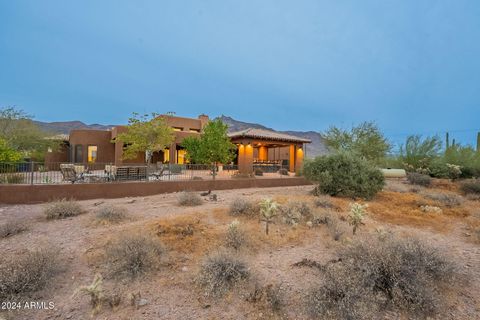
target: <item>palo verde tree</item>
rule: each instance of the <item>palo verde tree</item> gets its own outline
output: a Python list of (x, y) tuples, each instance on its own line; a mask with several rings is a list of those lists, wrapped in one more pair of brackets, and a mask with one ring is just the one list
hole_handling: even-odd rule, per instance
[(386, 155), (391, 148), (390, 144), (378, 127), (374, 122), (364, 122), (356, 126), (352, 127), (351, 131), (332, 126), (325, 132), (322, 135), (327, 145), (331, 150), (339, 152), (348, 152), (362, 157), (367, 160), (378, 164)]
[(57, 149), (61, 141), (51, 138), (54, 134), (41, 129), (32, 119), (32, 117), (21, 110), (14, 107), (6, 107), (0, 109), (0, 139), (2, 139), (3, 148), (8, 148), (16, 151), (17, 155), (14, 157), (18, 159), (18, 153), (21, 153), (21, 158), (28, 157), (38, 160), (42, 160), (46, 151), (50, 148), (53, 149)]
[(163, 150), (171, 145), (174, 140), (174, 134), (173, 130), (166, 122), (165, 118), (162, 117), (155, 113), (141, 115), (137, 113), (133, 113), (132, 117), (129, 118), (126, 132), (120, 133), (116, 138), (124, 143), (123, 154), (122, 159), (133, 159), (137, 157), (139, 153), (145, 152), (147, 163), (150, 163), (153, 152)]
[(216, 170), (216, 166), (220, 163), (229, 163), (234, 159), (236, 147), (230, 140), (227, 134), (228, 126), (218, 119), (209, 122), (203, 129), (203, 133), (199, 138), (195, 137), (188, 137), (183, 140), (182, 144), (185, 148), (187, 152), (187, 158), (192, 162), (196, 163), (209, 164), (213, 164), (213, 177), (215, 180)]

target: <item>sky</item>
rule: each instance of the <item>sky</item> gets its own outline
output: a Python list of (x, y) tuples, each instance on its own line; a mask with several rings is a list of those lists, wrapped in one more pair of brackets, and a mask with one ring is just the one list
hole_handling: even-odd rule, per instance
[(175, 112), (180, 116), (196, 117), (203, 112), (213, 117), (223, 114), (242, 121), (259, 123), (280, 130), (323, 131), (333, 125), (348, 128), (363, 121), (375, 121), (393, 142), (403, 141), (408, 134), (443, 135), (445, 131), (462, 143), (473, 143), (480, 128), (480, 0), (297, 0), (245, 0), (99, 1), (0, 0), (0, 107), (17, 106), (41, 121), (79, 120), (87, 123), (124, 124), (132, 112)]

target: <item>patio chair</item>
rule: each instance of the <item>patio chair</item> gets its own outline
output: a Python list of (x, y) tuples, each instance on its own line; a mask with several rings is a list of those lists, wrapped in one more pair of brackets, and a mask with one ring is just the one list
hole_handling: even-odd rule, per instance
[(60, 164), (60, 170), (62, 174), (63, 178), (63, 181), (68, 181), (72, 183), (73, 184), (78, 181), (83, 181), (83, 173), (78, 173), (75, 169), (75, 165), (73, 164)]

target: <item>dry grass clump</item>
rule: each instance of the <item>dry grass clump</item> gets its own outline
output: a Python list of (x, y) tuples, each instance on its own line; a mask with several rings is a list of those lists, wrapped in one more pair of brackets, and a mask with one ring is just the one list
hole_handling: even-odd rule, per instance
[(319, 195), (317, 196), (316, 196), (313, 202), (313, 203), (316, 208), (331, 209), (335, 208), (335, 205), (333, 204), (332, 197), (327, 195)]
[(473, 180), (468, 180), (461, 183), (460, 188), (460, 189), (463, 193), (468, 194), (480, 195), (480, 179), (471, 179)]
[(251, 291), (247, 294), (246, 299), (249, 302), (253, 303), (258, 304), (260, 308), (265, 307), (270, 310), (274, 312), (278, 312), (282, 309), (285, 304), (285, 299), (283, 290), (281, 285), (277, 284), (270, 284), (262, 287), (257, 281)]
[(425, 193), (424, 196), (429, 199), (436, 201), (447, 207), (453, 207), (460, 206), (463, 202), (463, 198), (455, 194), (445, 193), (432, 193), (428, 192), (430, 193)]
[(112, 206), (106, 206), (99, 208), (96, 213), (96, 219), (101, 222), (104, 223), (117, 223), (125, 219), (127, 215), (127, 210), (124, 208)]
[(284, 223), (295, 226), (304, 220), (311, 220), (312, 216), (311, 208), (304, 202), (296, 201), (290, 201), (285, 205), (279, 206), (279, 212), (281, 217)]
[(107, 267), (113, 277), (128, 277), (133, 278), (144, 274), (155, 269), (159, 268), (164, 252), (163, 246), (159, 240), (155, 238), (141, 234), (130, 234), (121, 236), (105, 248)]
[(178, 195), (177, 202), (179, 206), (197, 206), (202, 204), (203, 202), (201, 197), (197, 194), (193, 192), (183, 191), (185, 192), (182, 192)]
[(228, 252), (217, 252), (206, 257), (201, 266), (200, 272), (197, 277), (197, 283), (203, 288), (205, 296), (219, 297), (223, 295), (235, 285), (239, 283), (239, 282), (248, 278), (250, 274), (247, 264), (236, 256)]
[(23, 232), (29, 229), (28, 228), (27, 226), (23, 221), (19, 220), (10, 220), (5, 223), (1, 225), (0, 226), (0, 238), (6, 238)]
[(44, 209), (44, 213), (47, 219), (51, 220), (52, 219), (61, 219), (76, 216), (84, 212), (79, 203), (74, 200), (61, 199), (59, 200), (53, 201), (47, 204), (46, 208)]
[(238, 220), (234, 220), (233, 222), (229, 224), (225, 238), (225, 247), (230, 248), (237, 250), (239, 250), (247, 244), (247, 235), (243, 229), (241, 228), (240, 223)]
[(340, 318), (360, 319), (371, 318), (370, 312), (376, 309), (388, 307), (405, 312), (416, 318), (432, 317), (437, 314), (445, 299), (442, 293), (455, 278), (456, 270), (454, 264), (445, 257), (437, 250), (415, 239), (402, 239), (391, 236), (355, 244), (341, 253), (339, 262), (332, 266), (328, 266), (323, 287), (314, 289), (308, 305), (312, 315)]
[(242, 198), (237, 198), (233, 200), (234, 201), (230, 204), (229, 213), (230, 215), (235, 216), (252, 216), (256, 214), (258, 210), (257, 206), (252, 202), (246, 199)]
[(10, 256), (3, 255), (0, 259), (0, 299), (5, 300), (32, 293), (44, 288), (47, 284), (51, 282), (52, 277), (59, 271), (56, 251), (52, 249), (45, 249), (43, 248), (18, 255)]
[(431, 185), (432, 181), (431, 177), (427, 175), (414, 172), (411, 172), (407, 174), (407, 180), (408, 180), (410, 184), (424, 186), (422, 187), (427, 187)]
[(364, 280), (359, 272), (352, 273), (349, 267), (342, 264), (332, 264), (325, 267), (323, 285), (312, 289), (307, 296), (306, 303), (307, 310), (311, 317), (315, 319), (349, 319), (354, 320), (369, 319), (373, 319), (378, 308), (375, 302), (375, 297), (365, 284)]

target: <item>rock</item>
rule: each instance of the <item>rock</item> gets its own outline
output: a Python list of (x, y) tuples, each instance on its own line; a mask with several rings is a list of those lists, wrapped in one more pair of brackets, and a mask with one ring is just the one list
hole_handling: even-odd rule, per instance
[(306, 224), (309, 228), (313, 227), (313, 225), (312, 221), (308, 221)]
[(188, 271), (188, 267), (184, 266), (181, 268), (182, 273), (183, 272), (187, 272)]
[(130, 204), (131, 204), (137, 201), (134, 199), (132, 199), (130, 200), (125, 203)]
[(137, 306), (144, 306), (148, 304), (148, 300), (143, 298), (142, 298), (137, 302)]

